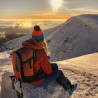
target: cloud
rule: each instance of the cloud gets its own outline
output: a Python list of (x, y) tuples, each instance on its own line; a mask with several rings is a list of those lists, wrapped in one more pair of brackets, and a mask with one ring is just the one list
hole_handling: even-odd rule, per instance
[(94, 14), (98, 14), (98, 10), (92, 9), (82, 8), (78, 8), (76, 9), (72, 9), (72, 11), (76, 11), (74, 12), (81, 14), (86, 14), (84, 13), (88, 14), (86, 13)]
[(61, 13), (63, 14), (59, 13), (61, 14), (57, 13), (44, 13), (42, 14), (33, 14), (29, 16), (29, 18), (38, 19), (67, 19), (73, 16), (71, 15), (73, 14), (65, 14)]

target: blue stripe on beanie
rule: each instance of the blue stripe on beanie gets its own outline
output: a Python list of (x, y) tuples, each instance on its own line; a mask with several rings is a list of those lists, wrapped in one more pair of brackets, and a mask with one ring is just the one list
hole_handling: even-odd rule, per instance
[(43, 34), (39, 36), (36, 36), (32, 35), (32, 38), (37, 39), (35, 40), (42, 39), (44, 38), (44, 34)]

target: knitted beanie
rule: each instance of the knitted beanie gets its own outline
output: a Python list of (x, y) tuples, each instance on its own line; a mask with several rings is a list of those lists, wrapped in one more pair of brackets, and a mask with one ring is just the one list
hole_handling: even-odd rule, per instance
[(32, 33), (32, 38), (33, 38), (38, 41), (39, 41), (39, 42), (44, 40), (44, 35), (42, 31), (38, 25), (37, 25), (33, 27), (35, 28), (34, 29)]

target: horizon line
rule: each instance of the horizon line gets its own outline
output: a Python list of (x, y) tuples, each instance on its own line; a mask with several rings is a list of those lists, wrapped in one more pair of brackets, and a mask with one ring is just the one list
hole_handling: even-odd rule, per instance
[[(0, 21), (66, 21), (67, 19), (0, 19)], [(69, 19), (69, 18), (68, 18)]]

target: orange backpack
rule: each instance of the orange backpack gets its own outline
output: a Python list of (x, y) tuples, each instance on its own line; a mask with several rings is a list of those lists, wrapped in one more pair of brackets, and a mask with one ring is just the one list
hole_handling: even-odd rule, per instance
[[(39, 70), (38, 73), (35, 73), (34, 70), (35, 56), (36, 54), (34, 53), (36, 53), (33, 49), (24, 47), (23, 47), (19, 49), (18, 48), (15, 52), (14, 50), (11, 54), (12, 56), (12, 63), (15, 76), (8, 76), (11, 78), (12, 82), (12, 88), (15, 89), (15, 90), (17, 94), (18, 98), (23, 98), (22, 86), (21, 81), (27, 83), (32, 83), (33, 81), (37, 81), (42, 79), (46, 77), (46, 74), (43, 72), (40, 73), (40, 72), (42, 69)], [(20, 82), (20, 84), (21, 92), (20, 92), (16, 90), (14, 85), (17, 81), (18, 79)]]
[(40, 73), (41, 68), (38, 72), (39, 73), (35, 73), (34, 70), (35, 55), (35, 51), (34, 50), (30, 48), (23, 47), (19, 49), (18, 49), (12, 53), (12, 63), (15, 76), (18, 80), (23, 81), (21, 82), (32, 83), (33, 81), (37, 81), (40, 80), (45, 77), (45, 73), (43, 72), (44, 73)]
[(17, 49), (17, 50), (13, 52), (12, 57), (12, 61), (14, 73), (17, 79), (21, 80), (21, 81), (30, 83), (34, 80), (37, 80), (35, 79), (34, 78), (34, 66), (35, 52), (33, 49), (23, 47), (19, 49)]

